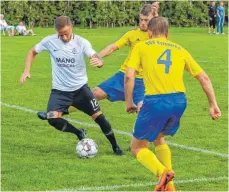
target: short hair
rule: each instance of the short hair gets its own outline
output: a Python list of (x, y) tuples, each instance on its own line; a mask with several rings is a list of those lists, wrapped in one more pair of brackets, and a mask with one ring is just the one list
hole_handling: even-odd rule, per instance
[(153, 5), (149, 4), (146, 4), (141, 8), (140, 13), (141, 14), (145, 16), (149, 16), (151, 13), (153, 16), (154, 12), (154, 9)]
[(167, 18), (163, 17), (155, 17), (151, 19), (148, 24), (148, 30), (152, 32), (152, 34), (156, 36), (161, 35), (167, 35), (168, 33), (169, 24)]
[(54, 26), (56, 30), (58, 30), (66, 26), (68, 26), (72, 25), (72, 23), (69, 17), (65, 16), (60, 16), (56, 18), (54, 22)]

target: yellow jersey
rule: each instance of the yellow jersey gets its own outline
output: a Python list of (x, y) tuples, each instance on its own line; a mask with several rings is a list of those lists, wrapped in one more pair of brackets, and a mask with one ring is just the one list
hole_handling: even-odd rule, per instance
[[(125, 33), (120, 39), (115, 42), (115, 44), (119, 49), (125, 46), (130, 46), (130, 48), (128, 56), (125, 60), (121, 67), (120, 67), (119, 71), (121, 71), (125, 73), (127, 69), (127, 64), (132, 50), (134, 46), (138, 43), (142, 41), (148, 40), (149, 39), (148, 32), (145, 32), (140, 29), (141, 28), (137, 28), (132, 30), (131, 30)], [(139, 73), (135, 76), (138, 78), (143, 78), (143, 75), (141, 71), (139, 71)]]
[(133, 49), (127, 65), (131, 68), (133, 68), (137, 71), (142, 71), (145, 88), (145, 95), (167, 94), (171, 93), (182, 92), (186, 92), (185, 87), (183, 81), (183, 74), (185, 69), (194, 77), (202, 72), (201, 68), (192, 57), (188, 51), (187, 51), (179, 45), (170, 41), (165, 38), (155, 38), (142, 42), (138, 43)]

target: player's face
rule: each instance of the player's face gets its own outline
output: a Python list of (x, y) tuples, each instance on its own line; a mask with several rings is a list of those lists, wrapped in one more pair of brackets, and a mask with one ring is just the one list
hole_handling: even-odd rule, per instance
[(57, 31), (58, 34), (60, 39), (64, 42), (69, 42), (71, 40), (72, 36), (72, 26), (66, 26), (58, 30)]
[(215, 2), (212, 2), (212, 6), (215, 6)]
[(139, 26), (142, 31), (147, 31), (148, 29), (148, 24), (151, 19), (152, 19), (153, 15), (149, 14), (151, 15), (147, 16), (140, 14), (139, 19)]
[(225, 4), (222, 2), (220, 2), (220, 6), (223, 6)]

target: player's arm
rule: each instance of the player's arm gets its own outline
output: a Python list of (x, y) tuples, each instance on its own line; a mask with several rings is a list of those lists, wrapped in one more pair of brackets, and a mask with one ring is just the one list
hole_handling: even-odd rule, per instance
[(119, 38), (116, 42), (109, 45), (102, 50), (101, 50), (99, 54), (102, 58), (107, 56), (111, 54), (117, 50), (123, 47), (127, 44), (128, 44), (129, 40), (129, 38), (130, 32), (128, 32), (126, 33)]
[(210, 108), (210, 115), (214, 121), (215, 120), (217, 119), (221, 116), (221, 112), (217, 104), (217, 103), (213, 87), (210, 79), (207, 74), (203, 71), (201, 73), (196, 76), (196, 78), (200, 83), (208, 99)]
[(221, 113), (219, 107), (218, 107), (214, 91), (210, 78), (208, 76), (201, 68), (187, 51), (186, 50), (184, 54), (185, 56), (185, 63), (186, 63), (185, 67), (188, 72), (194, 77), (198, 80), (202, 87), (207, 97), (209, 102), (210, 112), (210, 116), (211, 116), (213, 120), (218, 119), (221, 115)]
[(133, 102), (133, 91), (135, 83), (135, 74), (136, 70), (133, 68), (128, 68), (125, 75), (125, 97), (126, 107), (126, 111), (129, 113), (133, 113), (137, 111), (137, 107)]
[(96, 53), (94, 54), (90, 57), (90, 64), (93, 66), (91, 67), (96, 67), (101, 68), (104, 64), (103, 60), (99, 54)]
[(132, 113), (137, 112), (137, 107), (133, 102), (133, 91), (135, 83), (135, 79), (136, 71), (139, 71), (140, 65), (140, 60), (139, 47), (137, 44), (133, 49), (129, 58), (127, 65), (128, 67), (125, 76), (124, 86), (125, 88), (125, 94), (126, 110), (128, 113)]
[(32, 48), (28, 53), (26, 59), (24, 71), (22, 75), (21, 74), (20, 83), (23, 84), (24, 84), (27, 78), (30, 78), (31, 75), (30, 74), (31, 65), (32, 65), (34, 59), (37, 54), (36, 50), (34, 49), (36, 48)]
[(111, 54), (117, 50), (118, 50), (118, 46), (117, 45), (113, 43), (114, 44), (111, 44), (109, 45), (99, 52), (99, 56), (102, 57), (102, 58), (107, 56)]

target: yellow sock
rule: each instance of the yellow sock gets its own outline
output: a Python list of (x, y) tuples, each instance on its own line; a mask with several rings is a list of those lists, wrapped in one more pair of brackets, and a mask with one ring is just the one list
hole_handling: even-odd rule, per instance
[[(166, 168), (171, 169), (172, 169), (171, 155), (171, 151), (168, 145), (166, 144), (161, 144), (163, 145), (159, 145), (155, 147), (155, 149), (156, 155), (158, 159)], [(173, 185), (174, 184), (172, 180), (171, 182), (170, 180), (169, 185)]]
[(163, 173), (166, 169), (160, 162), (154, 154), (154, 153), (147, 148), (143, 148), (137, 153), (137, 157), (136, 157), (138, 161), (154, 174), (154, 175), (158, 177), (159, 176), (163, 174)]

